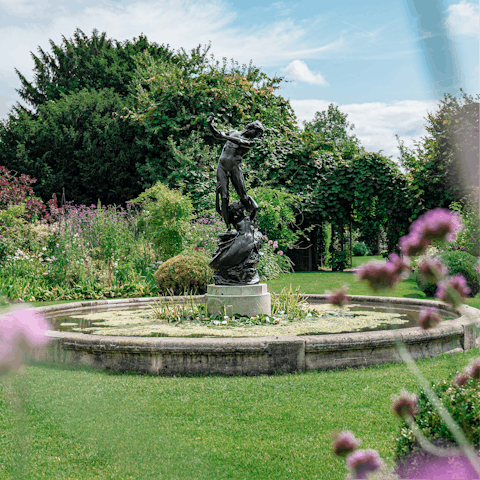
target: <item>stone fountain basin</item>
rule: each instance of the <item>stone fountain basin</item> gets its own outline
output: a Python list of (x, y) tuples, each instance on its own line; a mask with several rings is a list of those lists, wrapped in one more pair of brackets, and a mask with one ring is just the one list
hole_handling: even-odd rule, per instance
[[(457, 310), (460, 316), (452, 320), (444, 320), (435, 328), (426, 331), (416, 327), (393, 330), (318, 335), (227, 338), (137, 337), (129, 336), (105, 336), (71, 332), (48, 331), (52, 341), (34, 352), (33, 359), (40, 361), (52, 361), (57, 363), (83, 365), (120, 372), (131, 372), (161, 375), (216, 374), (233, 375), (255, 375), (368, 366), (402, 361), (396, 346), (396, 339), (400, 338), (414, 360), (426, 357), (433, 357), (442, 353), (455, 353), (469, 350), (476, 346), (480, 322), (478, 309), (464, 305)], [(146, 298), (87, 301), (36, 308), (49, 319), (61, 316), (82, 314), (90, 311), (136, 309), (147, 308), (154, 298)], [(392, 308), (418, 309), (424, 306), (434, 306), (442, 310), (449, 310), (449, 306), (441, 302), (415, 299), (351, 295), (352, 303), (385, 305), (389, 303)], [(326, 295), (307, 295), (306, 300), (313, 302), (325, 301)], [(202, 301), (204, 296), (196, 296), (197, 301)], [(183, 297), (172, 297), (177, 301), (182, 301)]]

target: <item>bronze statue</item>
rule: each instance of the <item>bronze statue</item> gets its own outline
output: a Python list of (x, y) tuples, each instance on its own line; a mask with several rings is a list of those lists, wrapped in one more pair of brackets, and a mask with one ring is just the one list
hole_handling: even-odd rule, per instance
[[(249, 149), (255, 145), (255, 139), (264, 134), (264, 126), (258, 121), (249, 123), (243, 131), (231, 130), (227, 133), (219, 130), (213, 125), (213, 113), (206, 120), (214, 138), (218, 140), (226, 140), (217, 167), (216, 208), (217, 212), (221, 215), (225, 222), (229, 232), (231, 228), (228, 211), (229, 199), (229, 178), (231, 178), (234, 187), (242, 203), (249, 213), (253, 214), (252, 219), (254, 219), (259, 206), (251, 197), (247, 195), (243, 175), (241, 168), (242, 158)], [(221, 195), (221, 207), (219, 200)]]
[[(217, 166), (216, 211), (224, 220), (227, 228), (226, 232), (219, 234), (218, 246), (209, 265), (214, 271), (215, 285), (250, 285), (258, 283), (260, 279), (256, 267), (261, 255), (259, 251), (262, 241), (262, 236), (257, 227), (257, 223), (255, 219), (258, 209), (258, 205), (246, 192), (244, 178), (241, 168), (242, 158), (249, 149), (255, 145), (255, 140), (264, 133), (264, 126), (258, 121), (248, 124), (243, 131), (232, 130), (225, 132), (218, 130), (213, 124), (213, 113), (206, 120), (215, 139), (226, 141)], [(229, 179), (230, 179), (241, 201), (229, 204)], [(233, 223), (234, 229), (230, 228)]]

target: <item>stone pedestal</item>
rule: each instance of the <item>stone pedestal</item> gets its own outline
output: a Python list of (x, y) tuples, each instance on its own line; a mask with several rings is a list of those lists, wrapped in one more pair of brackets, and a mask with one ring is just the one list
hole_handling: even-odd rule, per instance
[(240, 286), (208, 285), (205, 297), (206, 307), (209, 314), (219, 313), (223, 315), (225, 310), (228, 316), (233, 316), (234, 314), (252, 317), (261, 313), (271, 315), (271, 297), (267, 290), (267, 284), (260, 284)]

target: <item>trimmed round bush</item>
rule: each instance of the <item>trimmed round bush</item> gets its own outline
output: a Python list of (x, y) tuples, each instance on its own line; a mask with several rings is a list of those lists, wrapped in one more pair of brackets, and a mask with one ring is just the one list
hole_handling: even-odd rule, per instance
[(210, 259), (204, 255), (198, 254), (189, 254), (187, 255), (179, 255), (169, 259), (162, 264), (154, 274), (154, 278), (161, 294), (169, 294), (178, 295), (188, 293), (205, 294), (208, 284), (213, 282), (213, 277), (211, 269), (208, 266)]
[(363, 242), (359, 242), (355, 241), (352, 246), (352, 252), (353, 256), (364, 256), (371, 255), (371, 252), (367, 245)]
[[(432, 388), (450, 414), (463, 431), (470, 444), (477, 450), (480, 446), (480, 397), (478, 381), (470, 378), (463, 387), (453, 385), (453, 374), (451, 380), (443, 380), (437, 384), (432, 385)], [(417, 425), (426, 437), (433, 443), (440, 445), (453, 445), (455, 441), (451, 433), (431, 403), (426, 394), (422, 389), (418, 397), (418, 412), (414, 419)], [(404, 420), (396, 441), (395, 453), (397, 460), (401, 460), (420, 450), (418, 441)]]

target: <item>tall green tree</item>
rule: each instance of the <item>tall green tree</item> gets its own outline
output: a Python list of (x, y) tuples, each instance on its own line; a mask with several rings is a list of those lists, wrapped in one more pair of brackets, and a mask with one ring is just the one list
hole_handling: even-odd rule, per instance
[(108, 38), (106, 32), (100, 33), (95, 28), (90, 37), (77, 28), (72, 38), (63, 37), (62, 45), (57, 45), (50, 39), (51, 53), (45, 51), (39, 47), (37, 55), (30, 53), (35, 64), (33, 81), (29, 82), (21, 72), (15, 69), (22, 85), (17, 91), (22, 99), (36, 110), (50, 100), (59, 100), (63, 94), (76, 93), (84, 89), (92, 90), (111, 89), (125, 99), (129, 97), (129, 89), (135, 69), (135, 55), (146, 50), (153, 58), (168, 62), (177, 62), (175, 52), (166, 46), (150, 42), (143, 36), (122, 42)]
[(428, 134), (415, 144), (415, 149), (408, 149), (398, 137), (401, 165), (405, 168), (414, 200), (412, 206), (412, 220), (424, 212), (436, 207), (442, 207), (447, 208), (454, 201), (461, 201), (469, 192), (467, 184), (478, 185), (479, 131), (479, 95), (474, 98), (462, 92), (462, 97), (456, 98), (449, 94), (445, 94), (436, 111), (428, 113), (426, 127)]
[(60, 199), (64, 188), (67, 200), (72, 200), (77, 204), (93, 204), (99, 199), (105, 204), (119, 204), (139, 194), (142, 190), (136, 164), (142, 161), (142, 152), (136, 141), (139, 128), (128, 119), (120, 116), (125, 104), (120, 95), (109, 89), (96, 91), (84, 89), (39, 106), (37, 114), (33, 115), (27, 111), (20, 111), (0, 126), (0, 162), (11, 170), (21, 173), (27, 173), (37, 178), (36, 192), (45, 202), (55, 193)]
[[(279, 88), (282, 78), (270, 78), (254, 66), (239, 65), (232, 61), (229, 66), (225, 58), (223, 64), (214, 61), (207, 55), (209, 46), (202, 50), (200, 46), (190, 52), (180, 51), (178, 64), (157, 61), (147, 51), (137, 56), (137, 68), (132, 92), (138, 100), (136, 111), (130, 111), (130, 117), (144, 127), (146, 134), (141, 141), (147, 152), (146, 164), (138, 166), (145, 185), (161, 180), (173, 188), (182, 188), (184, 192), (189, 193), (197, 209), (203, 209), (209, 193), (214, 191), (216, 163), (223, 144), (214, 140), (207, 126), (206, 120), (210, 113), (214, 113), (218, 127), (223, 130), (240, 129), (250, 122), (260, 120), (268, 132), (260, 144), (274, 131), (281, 136), (296, 128), (293, 111), (287, 100), (273, 93)], [(255, 165), (249, 157), (245, 159), (249, 166), (245, 172), (252, 178), (256, 176)], [(285, 148), (283, 143), (273, 145), (273, 156)]]

